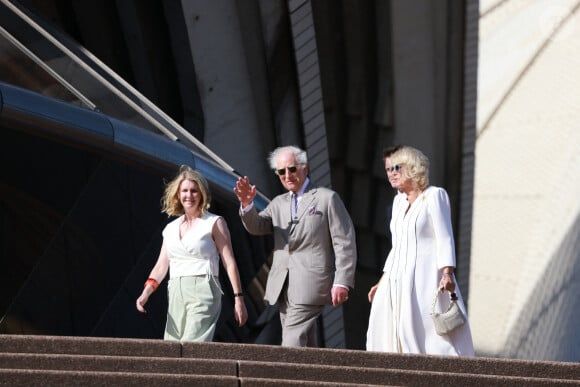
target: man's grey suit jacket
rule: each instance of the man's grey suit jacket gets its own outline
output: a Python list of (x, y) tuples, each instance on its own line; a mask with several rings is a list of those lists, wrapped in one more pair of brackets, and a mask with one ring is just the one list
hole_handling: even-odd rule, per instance
[(242, 222), (249, 233), (255, 235), (273, 234), (274, 242), (273, 261), (267, 282), (265, 300), (271, 304), (276, 304), (287, 278), (288, 284), (287, 297), (295, 304), (322, 305), (331, 303), (330, 289), (335, 283), (353, 288), (357, 256), (354, 226), (345, 206), (337, 193), (327, 188), (317, 187), (310, 184), (299, 202), (297, 222), (291, 223), (291, 200), (290, 192), (276, 196), (264, 210), (258, 213), (255, 207), (245, 214), (241, 214)]

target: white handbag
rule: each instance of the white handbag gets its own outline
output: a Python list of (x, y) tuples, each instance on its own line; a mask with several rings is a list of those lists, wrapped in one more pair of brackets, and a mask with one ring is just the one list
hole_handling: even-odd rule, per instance
[(436, 332), (439, 335), (446, 335), (448, 334), (465, 323), (466, 319), (457, 302), (457, 298), (455, 293), (450, 293), (450, 303), (448, 309), (444, 312), (439, 313), (435, 311), (438, 297), (439, 289), (436, 290), (431, 309), (431, 316), (433, 320)]

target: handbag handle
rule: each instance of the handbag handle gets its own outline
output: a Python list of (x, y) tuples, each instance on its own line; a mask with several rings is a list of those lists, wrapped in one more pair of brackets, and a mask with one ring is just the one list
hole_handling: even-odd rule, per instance
[[(437, 288), (434, 295), (433, 301), (431, 307), (431, 312), (434, 313), (435, 313), (435, 308), (437, 301), (439, 292), (444, 290), (441, 288)], [(458, 298), (455, 292), (449, 292), (450, 294), (450, 299), (452, 302), (458, 300)], [(450, 306), (451, 308), (451, 303)]]

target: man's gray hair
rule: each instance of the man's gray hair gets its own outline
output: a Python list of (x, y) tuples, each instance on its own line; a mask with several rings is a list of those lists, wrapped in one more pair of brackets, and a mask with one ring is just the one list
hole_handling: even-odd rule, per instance
[(275, 150), (271, 152), (268, 158), (268, 161), (271, 169), (277, 169), (276, 161), (279, 155), (283, 153), (294, 153), (295, 157), (298, 164), (307, 164), (308, 160), (306, 151), (305, 151), (300, 148), (296, 146), (290, 145), (292, 146), (285, 146), (276, 148)]

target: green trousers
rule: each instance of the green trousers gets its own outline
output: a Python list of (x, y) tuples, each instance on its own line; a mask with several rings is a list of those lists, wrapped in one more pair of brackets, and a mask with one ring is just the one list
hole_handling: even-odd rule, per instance
[(168, 284), (168, 312), (164, 339), (169, 340), (207, 342), (212, 342), (217, 322), (221, 311), (221, 299), (222, 293), (218, 283), (218, 278), (207, 275), (190, 276), (171, 278)]

